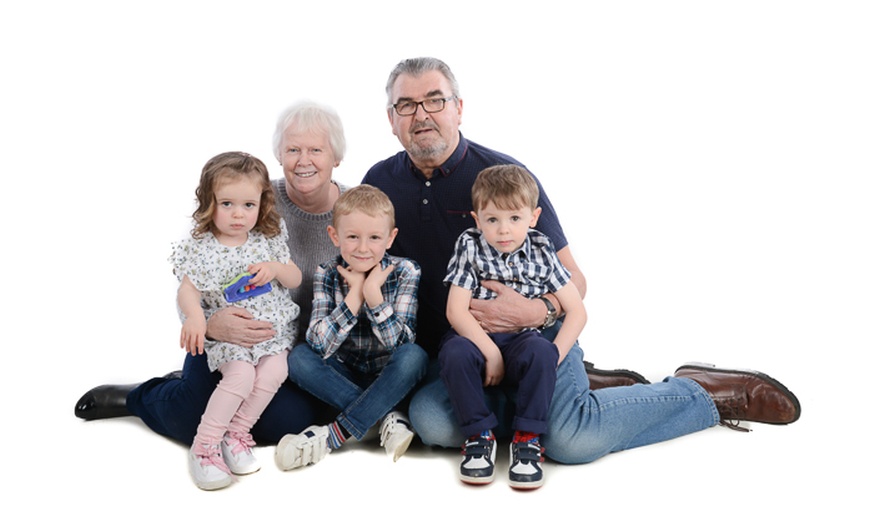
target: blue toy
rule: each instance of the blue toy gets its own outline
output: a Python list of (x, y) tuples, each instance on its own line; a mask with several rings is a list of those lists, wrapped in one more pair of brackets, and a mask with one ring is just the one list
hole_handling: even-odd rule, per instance
[(246, 284), (253, 276), (249, 273), (245, 272), (238, 276), (223, 288), (225, 298), (230, 303), (257, 296), (272, 291), (271, 282), (261, 286), (255, 286)]

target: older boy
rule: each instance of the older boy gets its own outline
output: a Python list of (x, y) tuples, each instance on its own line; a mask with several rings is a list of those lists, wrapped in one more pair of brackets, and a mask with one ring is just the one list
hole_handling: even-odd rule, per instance
[(335, 421), (325, 426), (311, 426), (299, 434), (285, 435), (276, 448), (276, 463), (281, 469), (288, 470), (318, 462), (328, 453), (339, 448), (351, 436), (359, 439), (386, 414), (381, 427), (381, 443), (395, 461), (404, 453), (414, 436), (406, 417), (396, 412), (389, 413), (425, 375), (428, 359), (426, 352), (415, 343), (417, 292), (420, 275), (419, 266), (412, 260), (386, 254), (396, 235), (393, 204), (383, 192), (369, 185), (361, 185), (343, 193), (336, 201), (333, 212), (333, 225), (327, 227), (329, 236), (341, 253), (338, 257), (321, 265), (315, 273), (313, 308), (305, 344), (295, 347), (289, 357), (290, 378), (303, 388), (340, 411)]
[[(547, 428), (547, 415), (555, 387), (557, 366), (570, 350), (586, 322), (586, 312), (579, 292), (570, 279), (570, 273), (559, 260), (553, 245), (547, 236), (533, 229), (541, 212), (538, 187), (528, 170), (516, 165), (496, 165), (481, 171), (472, 187), (472, 215), (477, 225), (460, 235), (444, 281), (451, 285), (447, 303), (447, 316), (452, 328), (443, 339), (439, 355), (441, 373), (461, 428), (467, 438), (463, 450), (464, 458), (460, 467), (460, 478), (466, 483), (485, 484), (493, 480), (496, 443), (492, 430), (499, 423), (486, 404), (483, 388), (503, 383), (517, 386), (517, 401), (509, 476), (510, 486), (520, 489), (535, 489), (543, 484), (542, 459), (539, 437)], [(553, 292), (566, 316), (552, 343), (535, 328), (513, 333), (486, 333), (469, 310), (471, 299), (494, 299), (494, 293), (480, 283), (488, 280), (499, 281), (530, 299), (548, 300), (542, 296)]]

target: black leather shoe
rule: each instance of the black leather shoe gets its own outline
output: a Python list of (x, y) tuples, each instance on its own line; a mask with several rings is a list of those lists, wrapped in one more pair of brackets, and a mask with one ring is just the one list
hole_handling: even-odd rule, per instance
[(594, 364), (584, 361), (584, 363), (589, 381), (591, 390), (601, 389), (606, 387), (627, 386), (638, 384), (649, 384), (649, 382), (645, 377), (638, 373), (633, 371), (624, 369), (608, 370), (595, 368)]
[[(95, 420), (128, 416), (132, 416), (126, 406), (127, 394), (141, 384), (116, 385), (111, 384), (98, 386), (90, 390), (79, 399), (75, 407), (75, 416), (85, 420)], [(164, 375), (162, 379), (181, 379), (183, 371), (177, 370)]]
[(95, 387), (84, 394), (75, 405), (75, 416), (85, 420), (93, 420), (129, 416), (133, 415), (127, 410), (126, 403), (127, 394), (140, 384), (116, 385), (109, 384)]

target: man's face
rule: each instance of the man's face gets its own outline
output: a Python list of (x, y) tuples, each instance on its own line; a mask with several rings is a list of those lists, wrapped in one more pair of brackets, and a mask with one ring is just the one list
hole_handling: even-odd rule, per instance
[[(426, 113), (422, 106), (418, 105), (416, 113), (406, 116), (398, 115), (391, 106), (388, 110), (388, 115), (393, 131), (417, 167), (426, 172), (438, 167), (449, 158), (459, 143), (459, 129), (462, 113), (462, 99), (454, 99), (447, 102), (443, 110), (436, 113)], [(403, 73), (396, 80), (393, 87), (391, 104), (403, 101), (420, 102), (427, 99), (442, 98), (451, 98), (454, 94), (446, 77), (438, 71), (428, 71), (417, 78)]]

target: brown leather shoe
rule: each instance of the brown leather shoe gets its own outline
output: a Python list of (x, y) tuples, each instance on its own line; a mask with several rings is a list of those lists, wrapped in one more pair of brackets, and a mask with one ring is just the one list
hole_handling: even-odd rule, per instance
[(649, 384), (649, 382), (645, 377), (638, 373), (633, 371), (622, 369), (610, 370), (598, 369), (590, 362), (584, 361), (584, 363), (589, 381), (591, 390), (601, 389), (606, 387), (627, 386), (635, 384)]
[(720, 369), (708, 364), (688, 364), (680, 367), (674, 372), (675, 377), (688, 378), (698, 383), (711, 395), (720, 414), (721, 424), (736, 429), (740, 420), (773, 424), (789, 424), (799, 419), (801, 410), (798, 398), (782, 384), (765, 374), (749, 370)]

